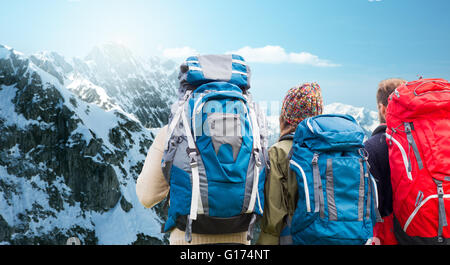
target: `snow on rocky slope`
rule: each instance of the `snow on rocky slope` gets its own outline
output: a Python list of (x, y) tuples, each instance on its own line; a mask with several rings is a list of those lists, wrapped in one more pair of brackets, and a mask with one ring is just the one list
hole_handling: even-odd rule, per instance
[[(333, 103), (324, 106), (323, 114), (347, 114), (354, 117), (365, 133), (366, 137), (370, 137), (371, 134), (378, 125), (379, 124), (378, 117), (378, 113), (367, 109), (362, 107), (357, 107), (345, 104), (339, 103)], [(280, 131), (279, 130), (279, 115), (272, 115), (267, 117), (270, 135), (269, 136), (269, 143), (272, 144), (278, 140)]]
[[(71, 63), (58, 54), (45, 52), (31, 56), (27, 56), (0, 44), (0, 244), (64, 244), (69, 237), (76, 236), (85, 244), (158, 244), (166, 242), (166, 237), (159, 232), (162, 220), (158, 211), (145, 209), (138, 201), (135, 190), (135, 182), (143, 164), (147, 150), (153, 139), (155, 130), (147, 127), (159, 127), (167, 122), (171, 96), (175, 94), (174, 79), (175, 67), (171, 70), (160, 65), (153, 72), (141, 65), (140, 76), (112, 76), (109, 84), (106, 76), (97, 75), (99, 60), (117, 60), (123, 55), (125, 60), (135, 61), (129, 58), (130, 54), (118, 54), (116, 59), (104, 55), (101, 59), (87, 57), (87, 63), (76, 58)], [(130, 92), (125, 101), (120, 101), (128, 88)], [(114, 61), (108, 69), (114, 71)], [(122, 48), (109, 46), (110, 50)], [(125, 108), (129, 103), (133, 108)], [(153, 101), (144, 101), (150, 97)]]

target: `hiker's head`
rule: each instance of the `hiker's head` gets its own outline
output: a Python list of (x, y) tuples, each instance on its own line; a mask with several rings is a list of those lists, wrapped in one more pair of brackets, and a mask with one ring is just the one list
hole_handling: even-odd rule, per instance
[(306, 118), (316, 116), (322, 114), (323, 108), (323, 101), (320, 86), (316, 83), (304, 83), (304, 84), (296, 86), (290, 89), (284, 99), (281, 110), (280, 121), (280, 135), (282, 136), (294, 132), (298, 124)]
[(388, 104), (388, 99), (391, 93), (399, 86), (407, 81), (402, 79), (396, 78), (390, 78), (392, 79), (387, 79), (380, 82), (378, 86), (377, 94), (376, 99), (377, 97), (377, 105), (380, 123), (386, 123), (386, 121), (385, 116)]

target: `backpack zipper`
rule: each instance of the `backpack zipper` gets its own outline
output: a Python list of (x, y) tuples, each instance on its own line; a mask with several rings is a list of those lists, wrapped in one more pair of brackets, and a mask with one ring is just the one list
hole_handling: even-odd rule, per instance
[(390, 134), (386, 133), (386, 137), (398, 147), (401, 153), (407, 175), (408, 179), (412, 181), (412, 175), (410, 170), (409, 159), (404, 149), (400, 143), (394, 138)]
[[(403, 229), (405, 232), (412, 221), (422, 206), (426, 203), (431, 199), (438, 199), (438, 224), (437, 239), (439, 243), (444, 242), (443, 231), (443, 227), (448, 226), (444, 199), (450, 198), (450, 194), (445, 194), (443, 188), (442, 181), (437, 180), (433, 179), (436, 184), (437, 188), (437, 193), (430, 195), (419, 203), (409, 217), (406, 222)], [(419, 191), (419, 196), (423, 197), (423, 193)], [(417, 205), (417, 199), (416, 202)]]
[[(418, 166), (419, 170), (423, 169), (423, 163), (417, 146), (413, 136), (412, 134), (412, 130), (414, 130), (414, 126), (412, 122), (409, 123), (405, 122), (404, 125), (408, 143), (408, 152), (410, 149), (410, 147), (412, 147)], [(410, 162), (409, 166), (410, 172), (411, 170), (411, 164)], [(408, 155), (409, 163), (410, 161), (409, 157)]]
[[(434, 83), (438, 85), (443, 86), (450, 84), (450, 83), (440, 80), (433, 79), (435, 80), (430, 80), (422, 83), (417, 86), (414, 90), (413, 92), (415, 96), (420, 96), (431, 93), (449, 93), (450, 91), (450, 90), (449, 90), (429, 91), (421, 93), (417, 93), (417, 91), (416, 90), (422, 86), (429, 83)], [(416, 84), (418, 82), (413, 82), (415, 83), (406, 83), (407, 86), (410, 85)]]
[(304, 189), (306, 205), (307, 212), (311, 212), (310, 201), (309, 196), (309, 192), (308, 183), (304, 171), (300, 165), (293, 160), (290, 160), (290, 164), (291, 164), (299, 169), (302, 176), (304, 185)]
[(324, 218), (324, 199), (322, 183), (319, 167), (318, 165), (319, 155), (318, 153), (314, 153), (314, 155), (312, 161), (313, 176), (314, 182), (314, 192), (315, 208), (315, 212), (319, 212), (320, 218)]
[[(434, 199), (439, 198), (439, 195), (437, 194), (433, 194), (431, 195), (430, 195), (421, 201), (420, 203), (414, 210), (410, 215), (405, 223), (405, 224), (403, 227), (404, 232), (406, 232), (410, 224), (414, 218), (417, 214), (421, 207), (425, 205), (430, 199)], [(443, 194), (442, 197), (442, 199), (450, 199), (450, 194)]]

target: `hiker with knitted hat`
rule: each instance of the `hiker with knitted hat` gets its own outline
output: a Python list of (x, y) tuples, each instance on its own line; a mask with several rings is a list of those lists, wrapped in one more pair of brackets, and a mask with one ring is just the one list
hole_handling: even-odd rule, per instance
[(320, 86), (316, 83), (305, 83), (290, 89), (284, 99), (279, 120), (280, 126), (280, 140), (269, 149), (270, 168), (270, 172), (266, 179), (265, 188), (265, 195), (264, 214), (261, 223), (261, 234), (256, 244), (267, 245), (290, 244), (288, 236), (285, 236), (289, 231), (288, 227), (297, 205), (298, 190), (296, 176), (289, 168), (289, 158), (288, 156), (293, 144), (293, 136), (298, 124), (306, 118), (321, 115), (323, 110), (323, 103)]

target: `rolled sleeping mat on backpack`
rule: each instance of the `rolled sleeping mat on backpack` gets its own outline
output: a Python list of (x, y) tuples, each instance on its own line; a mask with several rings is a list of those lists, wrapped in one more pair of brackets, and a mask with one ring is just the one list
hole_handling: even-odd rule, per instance
[(194, 90), (199, 86), (206, 83), (221, 81), (231, 83), (239, 87), (244, 91), (248, 90), (250, 87), (250, 80), (251, 72), (250, 68), (241, 56), (233, 54), (229, 54), (225, 55), (206, 55), (192, 56), (188, 58), (181, 64), (178, 78), (180, 82), (180, 93), (184, 94), (186, 90)]

